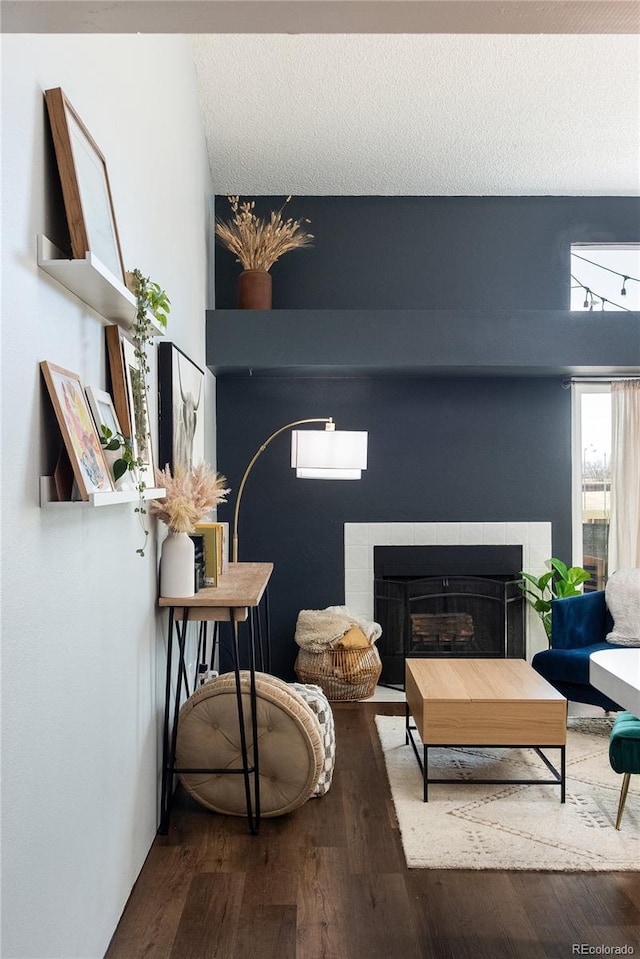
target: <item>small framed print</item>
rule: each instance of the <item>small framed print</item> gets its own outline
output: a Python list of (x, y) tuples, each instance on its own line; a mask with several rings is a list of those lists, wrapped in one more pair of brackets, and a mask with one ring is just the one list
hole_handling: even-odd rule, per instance
[(99, 390), (93, 387), (86, 387), (86, 391), (87, 399), (98, 431), (99, 437), (102, 431), (101, 427), (106, 427), (113, 435), (120, 434), (122, 435), (120, 425), (116, 413), (111, 395), (105, 391)]
[(103, 454), (100, 442), (85, 396), (83, 387), (78, 375), (47, 361), (42, 361), (40, 366), (50, 396), (69, 460), (71, 464), (74, 479), (81, 499), (86, 501), (92, 493), (110, 491), (114, 488)]

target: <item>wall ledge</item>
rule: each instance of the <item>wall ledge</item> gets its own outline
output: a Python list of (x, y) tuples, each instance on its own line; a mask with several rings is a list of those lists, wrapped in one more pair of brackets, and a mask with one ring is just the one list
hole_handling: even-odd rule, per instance
[(640, 312), (624, 312), (416, 310), (209, 310), (206, 321), (206, 351), (208, 368), (217, 376), (258, 374), (283, 375), (452, 375), (529, 376), (588, 375), (640, 375)]

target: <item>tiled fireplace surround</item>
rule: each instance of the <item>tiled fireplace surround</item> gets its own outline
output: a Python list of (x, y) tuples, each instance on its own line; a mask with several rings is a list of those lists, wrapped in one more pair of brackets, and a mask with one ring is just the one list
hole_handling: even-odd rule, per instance
[[(344, 523), (345, 576), (345, 606), (369, 620), (373, 619), (374, 546), (408, 546), (521, 545), (523, 554), (523, 569), (538, 576), (547, 570), (545, 562), (552, 554), (552, 537), (551, 522), (452, 522), (432, 523), (418, 522), (378, 523)], [(527, 606), (526, 635), (526, 648), (528, 661), (539, 650), (548, 647), (543, 627), (537, 615)]]

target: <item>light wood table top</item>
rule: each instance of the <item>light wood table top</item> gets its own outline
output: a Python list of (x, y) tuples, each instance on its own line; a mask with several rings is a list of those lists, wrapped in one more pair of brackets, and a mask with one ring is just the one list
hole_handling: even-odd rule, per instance
[(189, 609), (189, 619), (229, 619), (227, 610), (234, 609), (234, 618), (240, 620), (246, 618), (247, 607), (257, 607), (263, 596), (274, 567), (272, 563), (229, 563), (227, 571), (220, 576), (217, 587), (205, 587), (190, 597), (160, 597), (158, 601), (160, 607), (173, 607), (176, 611), (176, 619), (181, 617), (180, 609)]
[(406, 660), (406, 691), (407, 703), (423, 743), (427, 744), (540, 745), (565, 744), (566, 735), (567, 700), (526, 662), (518, 659), (482, 659), (424, 658)]
[(512, 701), (517, 700), (564, 701), (564, 697), (524, 660), (512, 659), (423, 658), (419, 659), (407, 659), (406, 663), (423, 698), (433, 701)]

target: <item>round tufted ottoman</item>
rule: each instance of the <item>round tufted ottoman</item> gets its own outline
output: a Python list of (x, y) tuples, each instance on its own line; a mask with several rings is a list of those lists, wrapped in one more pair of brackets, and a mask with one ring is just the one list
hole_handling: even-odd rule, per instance
[[(278, 678), (256, 672), (257, 720), (259, 750), (261, 815), (265, 817), (274, 817), (292, 811), (312, 796), (323, 767), (325, 753), (320, 725), (314, 712), (301, 696)], [(190, 767), (238, 768), (242, 766), (235, 680), (234, 673), (228, 673), (204, 684), (185, 702), (180, 712), (176, 752), (176, 765)], [(241, 774), (179, 774), (183, 786), (202, 805), (218, 813), (241, 816), (246, 815), (244, 778)], [(240, 671), (247, 745), (251, 757), (253, 746), (249, 690), (250, 676), (248, 671)]]

